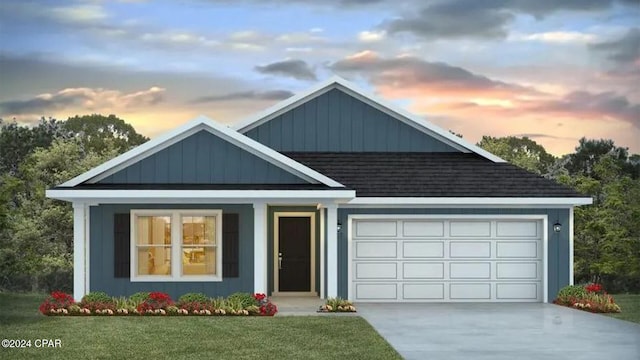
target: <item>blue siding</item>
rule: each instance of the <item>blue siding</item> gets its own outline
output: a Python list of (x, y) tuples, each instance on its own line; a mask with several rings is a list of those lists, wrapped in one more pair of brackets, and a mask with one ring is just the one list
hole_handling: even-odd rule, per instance
[(291, 152), (295, 151), (318, 152), (328, 151), (341, 152), (459, 152), (456, 149), (337, 89), (333, 89), (328, 92), (308, 101), (269, 121), (246, 132), (247, 136), (278, 151)]
[[(251, 205), (181, 205), (119, 204), (117, 205), (106, 205), (92, 206), (90, 216), (90, 291), (103, 291), (113, 296), (128, 296), (139, 291), (160, 291), (169, 293), (171, 297), (175, 299), (188, 292), (201, 292), (211, 296), (226, 296), (234, 292), (252, 292), (254, 287), (254, 271), (253, 262), (254, 258), (253, 237), (253, 209)], [(132, 282), (127, 278), (114, 278), (114, 213), (129, 213), (131, 209), (157, 209), (159, 208), (180, 209), (184, 208), (195, 209), (222, 209), (223, 212), (238, 213), (240, 222), (239, 235), (240, 242), (239, 247), (239, 278), (225, 278), (220, 282)]]
[[(548, 283), (548, 294), (550, 301), (555, 298), (560, 288), (569, 285), (569, 209), (480, 209), (463, 208), (459, 209), (338, 209), (338, 221), (344, 225), (338, 236), (338, 295), (346, 299), (348, 288), (348, 249), (347, 232), (348, 216), (356, 214), (393, 214), (402, 215), (418, 214), (465, 215), (548, 215)], [(558, 233), (554, 232), (552, 226), (557, 222), (563, 224), (562, 231)]]
[(246, 151), (206, 131), (202, 130), (191, 136), (125, 168), (98, 182), (104, 184), (252, 184), (304, 184), (306, 181)]

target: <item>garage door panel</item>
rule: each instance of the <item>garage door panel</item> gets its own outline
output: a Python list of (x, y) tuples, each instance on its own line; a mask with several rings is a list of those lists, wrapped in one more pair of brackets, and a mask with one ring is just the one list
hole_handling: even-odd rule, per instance
[(487, 283), (450, 283), (449, 288), (450, 298), (458, 300), (491, 300), (491, 284)]
[(496, 279), (538, 279), (540, 276), (538, 269), (538, 262), (497, 262), (496, 265)]
[(357, 221), (355, 227), (355, 235), (359, 237), (397, 237), (397, 221)]
[(497, 237), (538, 237), (538, 226), (537, 222), (529, 221), (496, 221), (496, 229)]
[(395, 219), (391, 216), (379, 219), (354, 220), (351, 242), (351, 295), (355, 301), (390, 302), (484, 302), (488, 301), (521, 302), (541, 301), (543, 296), (543, 240), (542, 221), (510, 218), (470, 218), (454, 219), (407, 217), (400, 216)]
[(406, 237), (440, 237), (444, 236), (444, 221), (404, 221), (402, 228), (402, 235)]
[(451, 241), (449, 244), (450, 249), (449, 252), (449, 256), (452, 258), (491, 258), (491, 242), (487, 241)]
[(402, 264), (403, 268), (403, 279), (444, 279), (444, 263), (430, 262), (415, 263), (413, 262), (406, 262)]
[(491, 221), (450, 221), (450, 237), (491, 237)]
[(496, 241), (496, 256), (499, 258), (539, 258), (538, 249), (539, 245), (539, 241)]
[(355, 270), (355, 278), (358, 279), (368, 280), (369, 279), (397, 279), (397, 263), (365, 262), (367, 263), (356, 263)]
[(393, 283), (383, 283), (379, 284), (369, 283), (358, 283), (355, 287), (355, 300), (397, 300), (397, 284)]
[(477, 262), (473, 263), (469, 262), (451, 262), (449, 265), (449, 277), (452, 279), (491, 279), (491, 263), (487, 262)]
[(403, 249), (402, 253), (404, 258), (443, 258), (445, 254), (444, 253), (444, 241), (436, 242), (428, 241), (430, 242), (407, 241), (403, 241)]
[(496, 298), (500, 300), (535, 300), (540, 297), (539, 290), (539, 283), (497, 283), (496, 286)]
[(429, 284), (408, 284), (404, 283), (402, 287), (402, 298), (406, 300), (442, 300), (445, 298), (444, 289), (445, 288), (443, 283)]
[(355, 254), (356, 258), (397, 258), (397, 242), (387, 241), (362, 241), (356, 243), (356, 249)]

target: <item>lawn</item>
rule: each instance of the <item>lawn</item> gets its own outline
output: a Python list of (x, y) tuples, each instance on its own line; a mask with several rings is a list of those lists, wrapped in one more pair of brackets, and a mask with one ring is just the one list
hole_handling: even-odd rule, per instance
[[(336, 358), (359, 359), (401, 359), (396, 351), (362, 318), (350, 316), (268, 317), (47, 317), (40, 314), (37, 309), (45, 295), (23, 294), (0, 294), (0, 332), (2, 339), (20, 339), (31, 340), (31, 348), (11, 349), (0, 348), (0, 359), (75, 359), (79, 358), (108, 359), (164, 358), (181, 359), (270, 359), (281, 358), (330, 359)], [(62, 348), (35, 348), (35, 339), (61, 339)]]
[(624, 320), (633, 322), (640, 323), (640, 294), (619, 294), (613, 296), (616, 302), (621, 308), (622, 312), (621, 313), (607, 314), (609, 316)]

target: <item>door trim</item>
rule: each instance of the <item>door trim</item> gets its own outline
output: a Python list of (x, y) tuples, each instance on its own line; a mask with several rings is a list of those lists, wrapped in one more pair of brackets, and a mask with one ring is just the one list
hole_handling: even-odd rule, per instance
[[(316, 287), (316, 266), (315, 255), (316, 251), (315, 247), (316, 241), (316, 212), (274, 212), (274, 222), (273, 227), (274, 231), (273, 242), (274, 240), (273, 253), (273, 274), (274, 282), (273, 295), (276, 296), (280, 295), (311, 296), (317, 296)], [(310, 218), (310, 239), (311, 243), (310, 252), (310, 292), (279, 292), (279, 285), (278, 253), (279, 243), (279, 217), (306, 217)]]

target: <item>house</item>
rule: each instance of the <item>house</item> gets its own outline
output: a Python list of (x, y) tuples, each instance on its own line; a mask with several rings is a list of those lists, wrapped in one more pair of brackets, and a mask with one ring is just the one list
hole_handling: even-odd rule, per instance
[(202, 292), (216, 297), (238, 291), (348, 298), (355, 301), (412, 302), (549, 302), (560, 288), (573, 282), (573, 207), (591, 203), (591, 198), (509, 164), (498, 157), (387, 102), (367, 94), (341, 78), (332, 78), (230, 128), (201, 116), (48, 191), (46, 196), (74, 203), (74, 298), (79, 298), (89, 291), (103, 291), (115, 295), (129, 295), (138, 291), (164, 291), (175, 297), (188, 292)]

